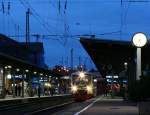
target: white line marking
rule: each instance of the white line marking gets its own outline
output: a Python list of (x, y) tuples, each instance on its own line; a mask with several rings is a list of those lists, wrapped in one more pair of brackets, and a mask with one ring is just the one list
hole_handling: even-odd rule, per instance
[(86, 110), (92, 106), (93, 106), (93, 104), (100, 100), (102, 97), (97, 99), (87, 106), (80, 111), (74, 114), (74, 115), (78, 115)]

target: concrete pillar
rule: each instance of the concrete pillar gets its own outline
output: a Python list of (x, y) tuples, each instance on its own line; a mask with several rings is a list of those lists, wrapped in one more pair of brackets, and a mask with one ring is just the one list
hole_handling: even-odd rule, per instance
[(43, 97), (45, 94), (45, 87), (44, 89), (45, 80), (44, 82), (45, 77), (43, 76), (42, 75), (43, 79)]
[(40, 99), (41, 91), (41, 87), (40, 84), (41, 86), (40, 81), (40, 76), (38, 74), (38, 96)]
[(6, 90), (5, 92), (5, 84), (6, 72), (5, 67), (3, 67), (3, 72), (2, 85), (2, 98), (5, 98), (6, 95), (5, 94)]
[(24, 98), (24, 80), (25, 76), (24, 78), (25, 74), (23, 71), (22, 78), (22, 98)]
[(30, 94), (32, 95), (30, 95), (32, 98), (33, 94), (32, 83), (32, 81), (31, 74), (29, 73), (28, 72), (29, 82), (29, 83)]
[(15, 91), (15, 76), (16, 75), (12, 74), (13, 82), (13, 98), (17, 97), (16, 96)]

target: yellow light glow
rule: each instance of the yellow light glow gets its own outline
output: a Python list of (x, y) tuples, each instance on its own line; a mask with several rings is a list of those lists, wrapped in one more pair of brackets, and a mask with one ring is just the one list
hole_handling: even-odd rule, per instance
[(45, 86), (47, 86), (47, 83), (45, 83)]
[(51, 87), (51, 85), (52, 84), (48, 83), (48, 87)]
[(92, 93), (92, 87), (91, 86), (87, 86), (86, 88), (88, 93)]
[(46, 88), (47, 87), (51, 87), (51, 84), (49, 83), (45, 83)]
[(73, 85), (75, 86), (72, 86), (71, 88), (74, 94), (77, 90), (77, 86)]
[(84, 78), (85, 76), (86, 75), (82, 72), (79, 73), (80, 78)]

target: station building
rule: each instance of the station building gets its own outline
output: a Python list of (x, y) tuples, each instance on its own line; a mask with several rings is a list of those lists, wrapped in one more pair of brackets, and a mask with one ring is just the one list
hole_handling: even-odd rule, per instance
[(1, 98), (12, 97), (18, 97), (18, 96), (22, 97), (29, 96), (33, 96), (37, 95), (37, 92), (40, 85), (41, 94), (44, 95), (46, 94), (47, 91), (47, 95), (51, 84), (50, 85), (51, 78), (54, 74), (50, 71), (45, 63), (44, 58), (44, 51), (43, 44), (38, 42), (39, 43), (21, 43), (7, 37), (7, 36), (0, 34), (0, 96)]

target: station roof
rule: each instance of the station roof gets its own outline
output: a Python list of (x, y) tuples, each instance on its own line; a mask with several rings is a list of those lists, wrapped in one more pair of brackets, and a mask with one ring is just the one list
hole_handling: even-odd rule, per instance
[(0, 54), (0, 62), (3, 67), (9, 65), (13, 66), (12, 67), (12, 70), (19, 68), (21, 70), (25, 70), (23, 71), (28, 70), (31, 72), (35, 72), (36, 70), (37, 73), (41, 73), (47, 75), (45, 74), (50, 75), (54, 75), (54, 73), (50, 70), (46, 69), (36, 65), (23, 60), (19, 59), (15, 57), (12, 57), (12, 56), (1, 53)]
[(30, 51), (35, 52), (45, 53), (44, 52), (43, 43), (41, 42), (31, 42), (27, 44), (28, 43), (22, 42), (20, 44), (27, 47)]
[[(123, 71), (125, 67), (124, 64), (125, 62), (129, 63), (130, 61), (134, 61), (135, 63), (136, 55), (136, 47), (131, 44), (133, 43), (128, 41), (110, 40), (87, 38), (81, 37), (80, 40), (81, 43), (85, 49), (88, 53), (95, 64), (97, 68), (101, 73), (103, 76), (109, 73), (110, 70), (113, 70), (113, 73), (118, 74), (122, 71)], [(142, 60), (143, 68), (147, 65), (145, 64), (150, 64), (150, 44), (148, 44), (142, 48)]]

